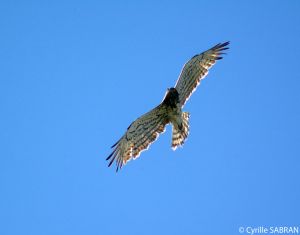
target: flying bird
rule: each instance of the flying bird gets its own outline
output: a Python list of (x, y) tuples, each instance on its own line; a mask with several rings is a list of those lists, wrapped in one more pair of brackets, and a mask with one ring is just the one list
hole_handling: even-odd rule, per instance
[(222, 54), (226, 54), (223, 52), (228, 49), (229, 42), (220, 43), (206, 51), (196, 55), (189, 60), (183, 67), (175, 86), (167, 89), (166, 93), (161, 103), (153, 109), (132, 122), (123, 136), (112, 146), (113, 150), (111, 154), (106, 158), (109, 162), (108, 166), (111, 166), (114, 161), (116, 162), (116, 171), (117, 171), (130, 160), (138, 157), (142, 151), (147, 149), (157, 138), (159, 134), (164, 132), (167, 124), (172, 124), (172, 147), (174, 150), (179, 146), (183, 145), (189, 133), (189, 113), (181, 110), (202, 79), (208, 74), (208, 70), (217, 62), (215, 61), (222, 59)]

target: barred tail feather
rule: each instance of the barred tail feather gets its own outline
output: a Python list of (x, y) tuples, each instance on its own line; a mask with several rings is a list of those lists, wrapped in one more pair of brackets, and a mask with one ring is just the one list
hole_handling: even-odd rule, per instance
[(181, 129), (178, 128), (173, 125), (172, 138), (172, 149), (175, 150), (178, 146), (182, 146), (189, 133), (189, 116), (190, 116), (188, 112), (183, 112), (182, 115), (182, 125)]

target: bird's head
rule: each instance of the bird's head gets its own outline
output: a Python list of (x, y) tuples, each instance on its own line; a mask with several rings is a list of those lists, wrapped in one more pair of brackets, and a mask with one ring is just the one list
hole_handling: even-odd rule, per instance
[(170, 97), (175, 97), (179, 95), (176, 89), (172, 87), (171, 88), (167, 88), (167, 95), (172, 96)]
[(168, 88), (167, 90), (164, 98), (163, 101), (164, 102), (172, 106), (175, 106), (179, 101), (179, 94), (176, 89), (172, 87), (173, 88)]
[(172, 92), (176, 91), (177, 93), (177, 90), (175, 88), (171, 87), (172, 88), (167, 88), (167, 91)]

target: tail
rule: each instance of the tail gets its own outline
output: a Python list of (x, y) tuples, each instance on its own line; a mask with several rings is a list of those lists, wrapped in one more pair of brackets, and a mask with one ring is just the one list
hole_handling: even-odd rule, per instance
[(172, 149), (174, 150), (179, 146), (183, 145), (185, 140), (187, 137), (189, 133), (189, 116), (190, 116), (188, 112), (183, 112), (182, 115), (182, 124), (179, 128), (177, 125), (177, 127), (173, 125), (172, 138)]

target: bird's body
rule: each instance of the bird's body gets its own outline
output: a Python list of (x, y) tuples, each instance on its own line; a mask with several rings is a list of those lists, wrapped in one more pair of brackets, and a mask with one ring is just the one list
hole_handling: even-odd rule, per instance
[(173, 126), (176, 126), (176, 128), (181, 128), (182, 126), (182, 121), (181, 116), (182, 112), (181, 107), (179, 100), (179, 95), (176, 89), (174, 88), (169, 88), (160, 106), (161, 106), (161, 109), (165, 109), (166, 116), (168, 123), (172, 123)]
[(167, 91), (166, 95), (161, 104), (162, 108), (165, 108), (165, 111), (167, 115), (167, 119), (168, 123), (171, 123), (173, 127), (172, 142), (172, 147), (175, 151), (178, 145), (182, 145), (183, 144), (185, 139), (187, 138), (189, 129), (188, 118), (189, 120), (189, 114), (185, 112), (183, 113), (181, 107), (182, 109), (182, 105), (180, 103), (179, 94), (176, 88), (169, 88)]
[(172, 124), (172, 148), (175, 149), (183, 144), (189, 133), (189, 113), (182, 111), (183, 106), (202, 79), (206, 76), (210, 67), (218, 60), (223, 58), (219, 55), (224, 54), (222, 51), (226, 50), (229, 42), (218, 44), (210, 49), (191, 58), (184, 66), (178, 80), (173, 88), (168, 89), (161, 103), (155, 108), (140, 117), (136, 120), (128, 127), (126, 132), (118, 142), (111, 147), (115, 149), (106, 160), (110, 160), (109, 166), (116, 160), (117, 171), (132, 158), (134, 159), (138, 157), (143, 150), (147, 149), (152, 142), (154, 142), (160, 133), (164, 132), (166, 124)]

